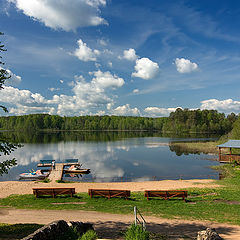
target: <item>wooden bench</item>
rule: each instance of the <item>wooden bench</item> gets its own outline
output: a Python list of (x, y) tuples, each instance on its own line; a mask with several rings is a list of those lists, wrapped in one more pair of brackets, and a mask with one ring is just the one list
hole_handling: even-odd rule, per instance
[(33, 194), (38, 198), (40, 196), (46, 195), (50, 195), (55, 198), (58, 195), (63, 195), (67, 194), (71, 195), (72, 198), (75, 193), (75, 188), (33, 188)]
[(109, 199), (115, 197), (124, 197), (125, 199), (129, 199), (127, 198), (130, 197), (130, 191), (128, 190), (121, 190), (99, 189), (88, 189), (88, 193), (91, 198), (94, 196), (100, 196), (107, 197)]
[(150, 199), (148, 198), (155, 197), (159, 197), (164, 199), (167, 200), (171, 198), (175, 198), (179, 197), (183, 199), (185, 201), (186, 201), (187, 195), (187, 191), (181, 190), (145, 190), (145, 198), (146, 196), (148, 201)]

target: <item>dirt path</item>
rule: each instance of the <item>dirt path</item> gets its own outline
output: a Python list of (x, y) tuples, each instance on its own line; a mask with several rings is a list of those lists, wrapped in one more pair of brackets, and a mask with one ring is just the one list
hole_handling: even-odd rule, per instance
[[(4, 223), (9, 223), (13, 224), (18, 223), (31, 223), (46, 224), (56, 220), (63, 219), (67, 221), (80, 221), (93, 223), (96, 231), (100, 233), (100, 238), (121, 238), (121, 232), (125, 230), (134, 220), (133, 214), (131, 215), (126, 215), (102, 213), (90, 211), (54, 210), (33, 210), (11, 209), (0, 209), (0, 221)], [(148, 230), (159, 234), (171, 236), (171, 239), (176, 239), (183, 236), (188, 237), (191, 239), (195, 239), (199, 230), (204, 230), (208, 227), (215, 228), (220, 235), (222, 237), (227, 240), (235, 240), (240, 239), (240, 226), (213, 223), (206, 221), (194, 221), (165, 219), (149, 216), (145, 216)]]

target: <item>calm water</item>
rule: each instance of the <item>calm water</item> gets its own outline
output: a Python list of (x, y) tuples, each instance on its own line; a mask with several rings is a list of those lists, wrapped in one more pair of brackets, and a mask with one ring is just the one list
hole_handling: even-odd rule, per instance
[(91, 174), (78, 178), (65, 176), (65, 179), (77, 181), (135, 181), (169, 179), (174, 179), (211, 178), (218, 179), (218, 173), (209, 167), (220, 164), (213, 160), (217, 157), (204, 154), (194, 153), (190, 153), (178, 148), (171, 147), (171, 142), (180, 141), (203, 141), (210, 140), (210, 138), (182, 137), (164, 137), (158, 134), (144, 133), (92, 133), (88, 132), (82, 133), (78, 132), (64, 133), (51, 133), (40, 134), (4, 133), (10, 140), (21, 142), (24, 146), (14, 151), (11, 156), (17, 159), (18, 165), (10, 170), (9, 174), (0, 177), (0, 181), (13, 180), (18, 180), (18, 175), (23, 172), (27, 172), (32, 169), (36, 169), (37, 164), (40, 159), (54, 159), (58, 162), (64, 162), (65, 159), (76, 158), (82, 163), (84, 168), (91, 168)]

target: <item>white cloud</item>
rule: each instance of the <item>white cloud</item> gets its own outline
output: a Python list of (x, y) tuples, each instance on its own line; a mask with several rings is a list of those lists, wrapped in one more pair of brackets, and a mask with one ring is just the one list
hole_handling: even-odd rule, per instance
[[(5, 69), (7, 73), (7, 77), (11, 76), (10, 77), (10, 78), (5, 81), (5, 86), (15, 86), (19, 84), (22, 80), (23, 79), (19, 76), (15, 74), (10, 70), (9, 69)], [(0, 67), (0, 70), (4, 68)]]
[(111, 110), (113, 106), (113, 103), (108, 103), (106, 107), (107, 107), (107, 110)]
[(159, 70), (159, 68), (158, 64), (152, 61), (148, 58), (140, 58), (142, 59), (137, 59), (136, 62), (135, 68), (135, 72), (132, 73), (132, 76), (141, 78), (147, 80), (152, 78), (156, 76)]
[(92, 81), (98, 86), (105, 88), (114, 88), (123, 86), (124, 84), (125, 83), (123, 78), (120, 78), (116, 75), (114, 74), (113, 76), (109, 71), (105, 72), (102, 72), (99, 70), (92, 73), (95, 77)]
[(69, 0), (65, 1), (55, 0), (29, 0), (31, 1), (23, 0), (8, 0), (8, 2), (14, 3), (17, 8), (22, 11), (26, 15), (32, 18), (45, 24), (45, 26), (55, 29), (61, 29), (67, 31), (75, 31), (78, 27), (95, 26), (102, 24), (108, 24), (103, 18), (99, 16), (100, 11), (100, 7), (105, 6), (106, 4), (106, 0)]
[(95, 67), (98, 68), (102, 67), (101, 66), (101, 64), (97, 63), (95, 63)]
[[(73, 95), (66, 95), (62, 94), (53, 96), (52, 99), (48, 99), (44, 98), (41, 94), (37, 93), (33, 93), (28, 90), (20, 90), (16, 88), (12, 87), (6, 87), (1, 90), (0, 98), (0, 102), (6, 103), (10, 105), (9, 109), (9, 113), (19, 115), (19, 114), (42, 113), (57, 114), (62, 116), (75, 115), (81, 115), (92, 114), (92, 112), (97, 112), (98, 115), (104, 114), (104, 108), (111, 109), (114, 103), (113, 98), (114, 97), (109, 90), (121, 87), (124, 83), (124, 80), (116, 75), (113, 75), (109, 72), (102, 72), (100, 70), (92, 73), (93, 77), (90, 82), (86, 82), (83, 76), (75, 76), (75, 80), (71, 83), (72, 91)], [(51, 90), (57, 90), (52, 88)]]
[(170, 113), (175, 111), (178, 108), (166, 108), (152, 107), (148, 107), (144, 109), (144, 113), (145, 112), (149, 115), (147, 116), (156, 117), (164, 117), (169, 116)]
[(120, 106), (114, 109), (113, 109), (112, 113), (114, 114), (112, 115), (129, 116), (140, 116), (140, 110), (139, 112), (138, 108), (130, 108), (130, 105), (129, 104), (125, 104), (127, 105)]
[(177, 69), (177, 71), (180, 73), (189, 73), (195, 71), (199, 70), (198, 69), (198, 65), (195, 63), (194, 63), (187, 59), (181, 58), (177, 58), (176, 57), (175, 62)]
[(55, 91), (59, 91), (61, 89), (59, 88), (55, 88), (51, 87), (53, 88), (48, 88), (48, 90), (52, 92)]
[(139, 89), (135, 89), (134, 88), (133, 93), (139, 93)]
[(61, 84), (62, 82), (63, 84), (64, 80), (59, 80)]
[(112, 68), (113, 65), (112, 62), (109, 61), (108, 64), (108, 66)]
[(101, 54), (100, 53), (99, 50), (93, 50), (86, 45), (88, 44), (84, 43), (80, 38), (77, 42), (78, 44), (78, 48), (75, 50), (74, 55), (79, 59), (86, 62), (89, 61), (96, 61), (97, 56)]
[(217, 110), (221, 112), (229, 113), (233, 112), (238, 113), (240, 112), (240, 101), (235, 101), (231, 99), (221, 100), (214, 99), (211, 99), (207, 100), (201, 101), (201, 109), (204, 109)]
[(95, 113), (97, 114), (94, 115), (101, 116), (102, 116), (106, 114), (105, 111), (101, 110)]
[(99, 44), (103, 46), (107, 46), (107, 42), (105, 40), (101, 39), (99, 40)]
[(131, 49), (125, 50), (123, 52), (123, 56), (119, 56), (119, 59), (125, 59), (130, 61), (134, 61), (139, 57), (136, 55), (136, 51), (134, 49), (130, 48)]

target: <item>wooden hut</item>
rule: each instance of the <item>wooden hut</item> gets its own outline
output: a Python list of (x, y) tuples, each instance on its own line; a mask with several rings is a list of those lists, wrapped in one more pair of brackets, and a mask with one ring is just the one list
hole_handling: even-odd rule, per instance
[[(240, 154), (235, 153), (238, 152), (240, 153), (240, 141), (240, 140), (230, 140), (222, 144), (217, 146), (219, 149), (219, 161), (221, 162), (230, 163), (236, 161), (240, 163)], [(233, 151), (233, 149), (239, 149), (238, 151)]]

